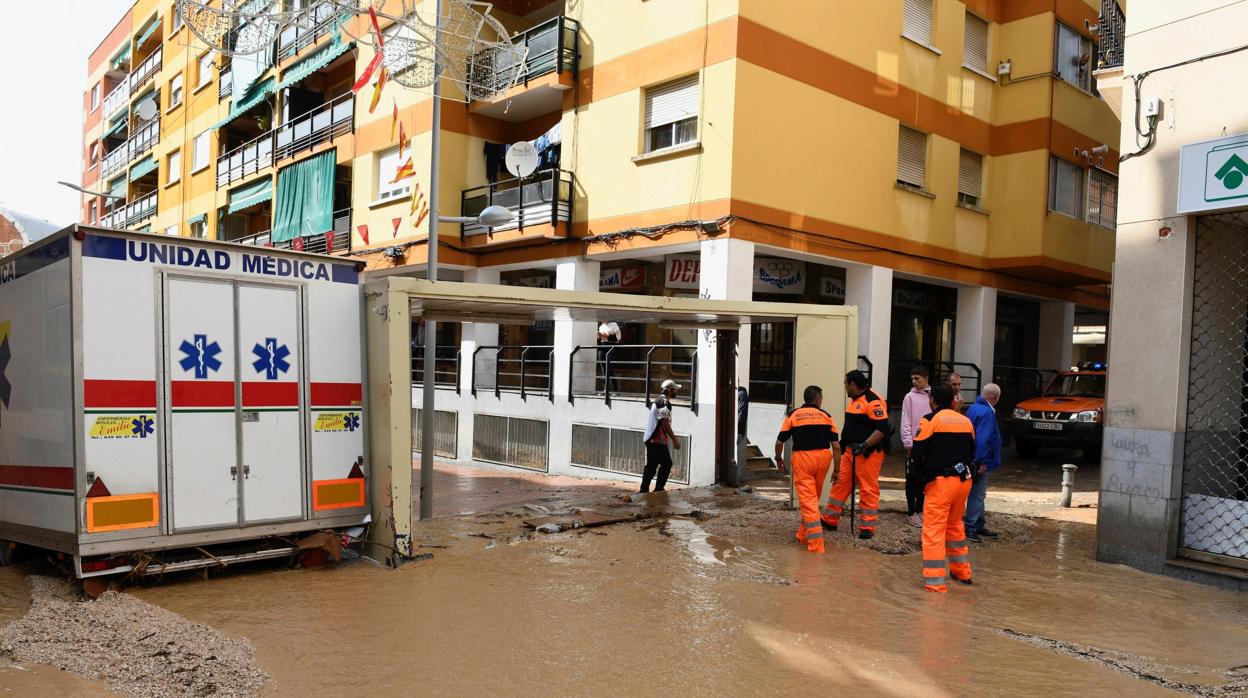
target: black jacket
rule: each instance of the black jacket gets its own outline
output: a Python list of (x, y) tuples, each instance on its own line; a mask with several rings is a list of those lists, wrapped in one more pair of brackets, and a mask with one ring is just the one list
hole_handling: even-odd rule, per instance
[(967, 417), (951, 409), (943, 409), (927, 415), (920, 421), (919, 430), (914, 440), (911, 455), (913, 466), (924, 484), (938, 477), (959, 475), (956, 466), (962, 464), (968, 477), (973, 474), (975, 449), (974, 427)]

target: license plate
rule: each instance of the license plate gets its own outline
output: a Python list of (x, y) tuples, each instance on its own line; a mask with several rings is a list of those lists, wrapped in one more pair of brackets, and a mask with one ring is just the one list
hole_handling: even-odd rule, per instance
[(1038, 430), (1062, 431), (1063, 425), (1057, 422), (1034, 422), (1034, 428)]

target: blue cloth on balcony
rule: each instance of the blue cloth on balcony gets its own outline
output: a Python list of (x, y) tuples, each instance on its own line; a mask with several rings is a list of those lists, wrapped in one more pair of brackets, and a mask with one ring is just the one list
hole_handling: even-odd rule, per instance
[(229, 192), (229, 205), (226, 213), (231, 214), (272, 199), (273, 193), (272, 178), (265, 177), (248, 184), (235, 188)]
[(322, 234), (330, 231), (333, 226), (333, 191), (336, 162), (336, 151), (331, 149), (301, 161), (280, 171), (278, 177), (271, 241), (275, 243), (284, 242), (300, 237)]

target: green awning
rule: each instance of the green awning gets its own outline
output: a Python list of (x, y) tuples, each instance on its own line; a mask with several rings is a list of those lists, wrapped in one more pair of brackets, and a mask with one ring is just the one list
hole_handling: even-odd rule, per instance
[(189, 227), (198, 223), (202, 223), (206, 222), (206, 214), (199, 214), (188, 219), (187, 223)]
[(127, 193), (127, 181), (125, 176), (122, 176), (111, 182), (109, 186), (109, 192), (111, 195), (118, 196), (125, 198)]
[(133, 166), (130, 171), (130, 181), (132, 182), (155, 170), (158, 165), (154, 157), (150, 155)]
[(240, 100), (231, 104), (230, 114), (209, 128), (218, 129), (227, 125), (235, 119), (262, 103), (265, 98), (275, 90), (275, 80), (272, 76), (259, 83)]
[(128, 116), (123, 114), (107, 129), (102, 138), (108, 138), (125, 128)]
[(336, 154), (332, 149), (303, 160), (279, 171), (274, 210), (274, 222), (270, 238), (272, 242), (277, 243), (331, 231), (333, 226), (333, 201)]
[(229, 205), (226, 213), (232, 214), (249, 207), (271, 200), (273, 196), (272, 178), (266, 177), (229, 191)]
[(121, 64), (129, 59), (130, 53), (130, 44), (126, 43), (122, 48), (111, 60), (111, 67), (115, 70), (119, 69)]
[(283, 73), (281, 81), (276, 85), (276, 89), (282, 89), (291, 86), (327, 65), (353, 47), (355, 42), (343, 41), (341, 34), (336, 34), (332, 42), (316, 52), (303, 59), (286, 69)]
[(147, 39), (151, 37), (154, 32), (160, 27), (161, 21), (160, 17), (156, 16), (151, 21), (136, 39), (134, 44), (137, 48), (143, 46)]

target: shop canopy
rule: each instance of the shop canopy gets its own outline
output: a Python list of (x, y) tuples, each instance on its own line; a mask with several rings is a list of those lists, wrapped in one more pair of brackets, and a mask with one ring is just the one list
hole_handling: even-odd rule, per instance
[(242, 210), (268, 201), (273, 198), (273, 188), (271, 178), (265, 177), (251, 183), (235, 188), (229, 192), (229, 204), (227, 212), (231, 214), (236, 213)]

